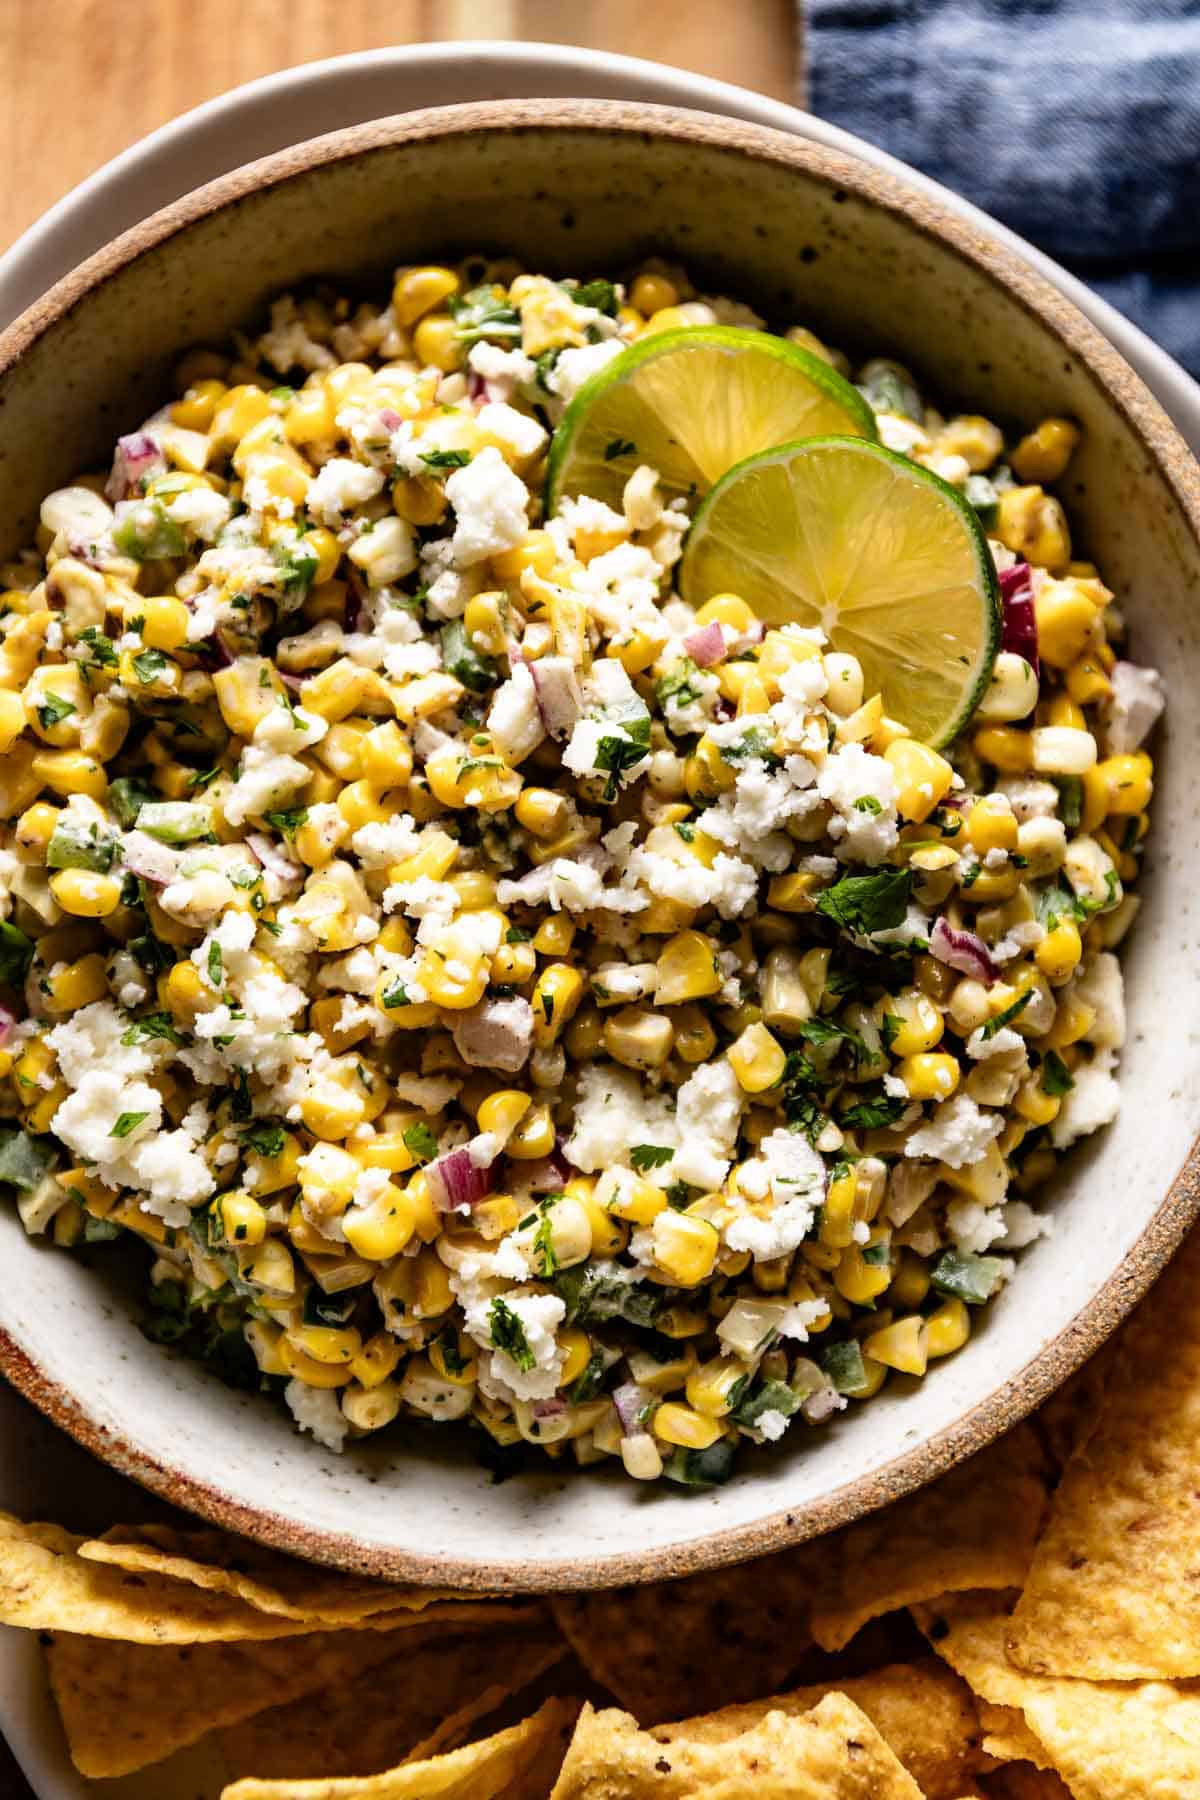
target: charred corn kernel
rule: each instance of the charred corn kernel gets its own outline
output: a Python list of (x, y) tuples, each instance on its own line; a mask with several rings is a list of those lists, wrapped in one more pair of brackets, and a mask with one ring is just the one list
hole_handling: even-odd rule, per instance
[(1000, 494), (994, 531), (1001, 542), (1036, 566), (1044, 568), (1057, 575), (1065, 572), (1071, 560), (1070, 533), (1062, 506), (1053, 496), (1046, 495), (1040, 485), (1029, 485), (1010, 489)]
[(65, 799), (78, 793), (96, 800), (102, 800), (107, 793), (108, 781), (103, 766), (92, 757), (79, 750), (62, 749), (39, 752), (32, 758), (32, 772), (43, 783)]
[[(627, 1224), (604, 1208), (596, 1197), (595, 1184), (589, 1184), (589, 1191), (576, 1193), (576, 1197), (587, 1215), (591, 1231), (591, 1254), (595, 1256), (616, 1256), (627, 1248), (630, 1232)], [(573, 1192), (575, 1183), (570, 1184)]]
[(1022, 482), (1045, 483), (1056, 481), (1063, 475), (1080, 440), (1080, 431), (1073, 423), (1063, 418), (1048, 417), (1017, 443), (1010, 459), (1013, 470)]
[(443, 881), (457, 859), (459, 847), (456, 841), (443, 831), (435, 829), (422, 832), (420, 847), (414, 853), (388, 868), (389, 883), (400, 884), (414, 882), (425, 876), (434, 881)]
[(1013, 1102), (1016, 1112), (1033, 1126), (1048, 1125), (1056, 1118), (1061, 1107), (1061, 1099), (1046, 1092), (1036, 1075), (1031, 1075), (1019, 1086)]
[(1113, 692), (1112, 685), (1104, 671), (1095, 658), (1085, 653), (1066, 670), (1065, 680), (1067, 691), (1073, 700), (1080, 706), (1092, 705), (1110, 698)]
[(970, 1316), (966, 1305), (960, 1298), (950, 1298), (925, 1318), (925, 1346), (927, 1357), (931, 1360), (951, 1353), (962, 1347), (970, 1336)]
[(658, 1005), (671, 1006), (719, 993), (723, 980), (714, 943), (701, 932), (687, 931), (677, 934), (664, 945), (657, 962), (658, 979), (655, 994)]
[(595, 1191), (595, 1202), (612, 1216), (637, 1226), (647, 1226), (667, 1208), (667, 1197), (662, 1189), (625, 1169), (618, 1168), (609, 1171), (599, 1179)]
[(447, 1329), (438, 1335), (429, 1346), (429, 1360), (438, 1374), (453, 1385), (472, 1386), (478, 1378), (478, 1353), (474, 1342), (464, 1333)]
[(349, 1363), (362, 1349), (362, 1335), (353, 1328), (342, 1325), (299, 1325), (288, 1333), (288, 1343), (317, 1363)]
[(1063, 919), (1053, 930), (1049, 931), (1034, 950), (1034, 959), (1040, 971), (1054, 985), (1062, 984), (1074, 971), (1082, 956), (1082, 939), (1076, 923)]
[(171, 596), (148, 597), (143, 604), (142, 639), (147, 646), (165, 651), (174, 651), (187, 643), (190, 614), (183, 602)]
[(485, 1098), (479, 1106), (476, 1116), (481, 1131), (495, 1134), (505, 1142), (519, 1123), (533, 1104), (530, 1096), (517, 1090), (496, 1090)]
[(674, 1039), (674, 1027), (669, 1017), (640, 1006), (626, 1006), (606, 1017), (603, 1026), (603, 1037), (605, 1048), (613, 1059), (632, 1069), (657, 1069), (664, 1065), (671, 1052)]
[(894, 773), (897, 790), (897, 809), (901, 818), (917, 822), (924, 821), (949, 791), (954, 772), (950, 763), (929, 747), (908, 738), (902, 738), (888, 745), (883, 756)]
[(1004, 726), (987, 726), (975, 732), (972, 746), (983, 761), (1005, 774), (1027, 773), (1032, 766), (1032, 745), (1029, 733)]
[(715, 799), (720, 793), (732, 790), (736, 780), (736, 770), (722, 756), (720, 747), (706, 733), (699, 741), (694, 752), (685, 759), (684, 770), (685, 791), (694, 799)]
[(517, 547), (493, 556), (489, 559), (492, 570), (499, 579), (506, 582), (518, 582), (527, 568), (544, 577), (549, 577), (558, 561), (558, 551), (549, 533), (543, 530), (536, 530), (528, 533)]
[(518, 798), (514, 810), (518, 823), (538, 839), (551, 840), (558, 836), (567, 824), (570, 810), (565, 795), (546, 788), (533, 787), (524, 789)]
[(657, 1216), (651, 1228), (651, 1242), (655, 1271), (672, 1284), (685, 1288), (700, 1285), (712, 1275), (720, 1247), (720, 1237), (715, 1227), (708, 1220), (692, 1214), (666, 1210)]
[(752, 1372), (751, 1366), (739, 1358), (722, 1355), (696, 1367), (687, 1378), (685, 1385), (686, 1399), (695, 1412), (715, 1421), (728, 1414), (736, 1400), (738, 1392)]
[(26, 726), (27, 720), (24, 704), (19, 694), (12, 691), (0, 691), (0, 753), (5, 753), (10, 750)]
[(549, 1155), (554, 1146), (554, 1130), (553, 1119), (548, 1107), (543, 1104), (531, 1107), (517, 1124), (506, 1145), (507, 1155), (518, 1160), (536, 1160)]
[(448, 313), (432, 313), (420, 319), (413, 334), (414, 349), (418, 360), (422, 365), (450, 373), (462, 366), (464, 354), (454, 321)]
[(1099, 627), (1099, 612), (1084, 586), (1073, 579), (1043, 582), (1034, 596), (1039, 655), (1055, 669), (1065, 670), (1080, 660), (1096, 638)]
[(915, 1100), (942, 1100), (953, 1094), (958, 1087), (961, 1071), (955, 1058), (947, 1053), (936, 1052), (915, 1054), (901, 1058), (895, 1072), (904, 1083), (911, 1098)]
[(706, 1061), (710, 1058), (716, 1046), (716, 1035), (700, 1006), (690, 1004), (675, 1009), (672, 1018), (674, 1029), (674, 1051), (685, 1063), (694, 1064)]
[(669, 279), (656, 273), (648, 272), (636, 276), (629, 293), (629, 304), (647, 319), (664, 309), (677, 306), (680, 296), (677, 288)]
[(359, 750), (360, 766), (365, 780), (381, 788), (402, 787), (407, 785), (413, 770), (413, 755), (410, 740), (395, 721), (390, 720), (371, 729), (363, 736)]
[(491, 980), (498, 985), (522, 986), (534, 978), (538, 959), (531, 943), (505, 944), (492, 955), (490, 966)]
[(867, 1256), (876, 1246), (864, 1246), (854, 1243), (843, 1250), (833, 1274), (834, 1285), (843, 1298), (855, 1305), (868, 1305), (885, 1291), (891, 1280), (890, 1261), (868, 1261)]
[(1098, 765), (1098, 772), (1103, 778), (1108, 791), (1107, 812), (1121, 817), (1133, 816), (1144, 812), (1149, 804), (1153, 790), (1153, 765), (1150, 757), (1143, 752), (1110, 756)]
[(278, 1341), (277, 1353), (285, 1373), (301, 1381), (308, 1386), (325, 1389), (334, 1389), (350, 1385), (352, 1378), (351, 1368), (345, 1363), (333, 1363), (320, 1360), (308, 1354), (285, 1332)]
[(569, 1386), (584, 1372), (591, 1355), (591, 1342), (586, 1333), (576, 1328), (559, 1331), (556, 1344), (565, 1357), (559, 1375), (559, 1388)]
[[(912, 987), (879, 1002), (877, 1013), (880, 1028), (891, 1032), (890, 1047), (895, 1056), (902, 1058), (934, 1050), (941, 1040), (944, 1032), (944, 1021), (938, 1006), (920, 989)], [(894, 1025), (885, 1027), (883, 1021), (887, 1018), (894, 1020)]]
[(217, 1196), (208, 1209), (209, 1221), (209, 1242), (231, 1248), (237, 1245), (258, 1245), (266, 1236), (267, 1222), (263, 1207), (249, 1194), (235, 1189)]
[(902, 1373), (920, 1376), (925, 1373), (928, 1359), (925, 1322), (920, 1316), (909, 1316), (895, 1321), (870, 1335), (862, 1343), (863, 1355)]
[(460, 285), (458, 277), (453, 270), (442, 266), (428, 265), (404, 270), (398, 274), (392, 293), (393, 310), (398, 324), (407, 329), (458, 293)]
[(542, 1048), (554, 1044), (580, 1004), (585, 988), (585, 978), (579, 970), (566, 963), (552, 963), (543, 970), (534, 987), (532, 998), (534, 1042)]
[(358, 1255), (369, 1261), (385, 1261), (401, 1253), (415, 1234), (418, 1210), (415, 1201), (406, 1190), (389, 1181), (364, 1206), (354, 1205), (343, 1216), (341, 1221), (346, 1240)]
[(967, 840), (982, 860), (992, 850), (1013, 851), (1018, 847), (1018, 825), (1010, 803), (1001, 795), (988, 795), (975, 802), (967, 818), (966, 827)]
[(86, 955), (74, 962), (52, 967), (43, 981), (42, 994), (46, 1010), (53, 1013), (72, 1012), (103, 997), (108, 989), (104, 958), (98, 954)]
[(901, 1253), (887, 1291), (889, 1304), (907, 1308), (917, 1308), (923, 1303), (930, 1288), (930, 1274), (926, 1262), (912, 1251), (905, 1248)]
[(693, 1449), (707, 1449), (723, 1435), (724, 1429), (718, 1419), (705, 1416), (689, 1407), (673, 1401), (664, 1401), (657, 1409), (653, 1418), (652, 1428), (656, 1438), (670, 1444)]
[(56, 902), (66, 912), (76, 917), (93, 918), (107, 917), (116, 911), (121, 899), (121, 882), (116, 876), (82, 869), (64, 869), (50, 876), (49, 886)]
[(742, 1090), (752, 1093), (763, 1092), (777, 1084), (782, 1078), (786, 1065), (786, 1055), (778, 1041), (763, 1024), (751, 1024), (727, 1050), (726, 1054)]
[(552, 914), (543, 920), (534, 935), (532, 942), (534, 950), (542, 955), (565, 956), (571, 948), (577, 927), (565, 914)]
[(768, 906), (781, 912), (800, 912), (813, 910), (818, 878), (810, 871), (798, 871), (793, 873), (773, 876), (768, 885)]

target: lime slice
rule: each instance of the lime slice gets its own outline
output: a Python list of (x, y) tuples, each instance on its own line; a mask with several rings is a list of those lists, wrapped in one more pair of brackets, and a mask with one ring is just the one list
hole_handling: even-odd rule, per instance
[(694, 606), (721, 592), (738, 592), (766, 624), (796, 623), (823, 628), (835, 649), (855, 655), (863, 667), (866, 694), (881, 691), (886, 711), (925, 743), (946, 744), (962, 729), (988, 683), (1000, 635), (1000, 599), (990, 552), (974, 511), (957, 490), (923, 467), (862, 438), (826, 437), (785, 445), (746, 460), (731, 470), (703, 501), (692, 524), (681, 569), (680, 592)]
[(619, 508), (625, 482), (639, 464), (653, 465), (668, 496), (701, 496), (735, 464), (758, 451), (808, 435), (839, 433), (875, 439), (874, 415), (864, 398), (825, 361), (787, 341), (763, 332), (721, 327), (692, 327), (645, 337), (599, 370), (572, 399), (554, 435), (549, 461), (547, 508), (552, 513), (564, 497), (587, 495)]

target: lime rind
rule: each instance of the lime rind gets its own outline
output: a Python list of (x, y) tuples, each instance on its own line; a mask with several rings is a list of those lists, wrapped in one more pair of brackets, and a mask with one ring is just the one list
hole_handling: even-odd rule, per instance
[(836, 648), (854, 653), (863, 665), (868, 692), (882, 691), (886, 708), (925, 741), (942, 747), (960, 734), (988, 685), (1000, 640), (1001, 602), (991, 553), (974, 511), (960, 492), (920, 464), (860, 437), (829, 435), (785, 443), (747, 458), (727, 472), (702, 501), (691, 526), (680, 574), (680, 592), (697, 606), (717, 591), (736, 591), (768, 622), (820, 625)]
[(701, 326), (654, 334), (639, 340), (591, 377), (570, 402), (554, 435), (548, 462), (546, 508), (551, 515), (565, 497), (584, 495), (619, 507), (624, 484), (640, 462), (655, 466), (668, 496), (701, 496), (735, 463), (785, 440), (835, 431), (874, 440), (877, 434), (874, 414), (862, 395), (821, 358), (793, 343), (764, 332), (732, 327)]

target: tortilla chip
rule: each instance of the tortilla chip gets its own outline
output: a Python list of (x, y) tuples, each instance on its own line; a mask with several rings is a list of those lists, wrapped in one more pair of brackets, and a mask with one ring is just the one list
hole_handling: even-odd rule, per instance
[(805, 1713), (831, 1691), (840, 1691), (862, 1709), (929, 1800), (954, 1800), (967, 1792), (977, 1770), (988, 1765), (981, 1753), (981, 1730), (971, 1690), (933, 1657), (913, 1664), (897, 1664), (860, 1676), (796, 1689), (790, 1693), (653, 1729), (652, 1735), (664, 1744), (683, 1739), (711, 1744), (724, 1742), (755, 1727), (768, 1712)]
[(209, 1528), (182, 1529), (168, 1524), (113, 1527), (100, 1538), (81, 1542), (77, 1553), (87, 1560), (133, 1570), (148, 1571), (214, 1591), (232, 1594), (258, 1610), (315, 1625), (352, 1623), (377, 1613), (399, 1608), (420, 1610), (435, 1602), (458, 1598), (453, 1590), (401, 1587), (354, 1577), (269, 1550), (229, 1533)]
[(1019, 1587), (1030, 1564), (1046, 1503), (1045, 1457), (1033, 1428), (1024, 1423), (967, 1462), (957, 1465), (929, 1486), (815, 1543), (811, 1629), (815, 1641), (826, 1650), (840, 1649), (871, 1618), (953, 1590)]
[(635, 1588), (556, 1596), (550, 1601), (559, 1626), (592, 1679), (618, 1699), (645, 1726), (781, 1690), (798, 1674), (811, 1647), (806, 1614), (812, 1572), (802, 1554), (790, 1552), (758, 1563)]
[(921, 1800), (920, 1792), (865, 1714), (842, 1694), (834, 1691), (803, 1715), (770, 1712), (748, 1731), (718, 1743), (678, 1738), (667, 1744), (640, 1729), (627, 1713), (584, 1708), (551, 1800), (691, 1800), (703, 1794), (705, 1800)]
[[(333, 1693), (364, 1670), (398, 1657), (395, 1628), (403, 1628), (406, 1657), (418, 1660), (425, 1645), (446, 1631), (520, 1621), (522, 1609), (495, 1606), (456, 1609), (454, 1622), (406, 1614), (386, 1615), (378, 1629), (313, 1633), (290, 1636), (273, 1643), (204, 1643), (178, 1646), (106, 1641), (57, 1630), (47, 1641), (48, 1674), (76, 1767), (95, 1778), (124, 1774), (165, 1757), (217, 1729), (323, 1688)], [(525, 1620), (536, 1622), (536, 1611), (524, 1609)]]
[(1016, 1762), (992, 1774), (986, 1781), (986, 1792), (990, 1800), (1073, 1800), (1070, 1791), (1054, 1771), (1040, 1769), (1027, 1762)]
[(1200, 1789), (1200, 1682), (1095, 1682), (1030, 1674), (1007, 1661), (1005, 1641), (1009, 1620), (993, 1596), (948, 1596), (937, 1605), (919, 1609), (917, 1615), (939, 1654), (968, 1681), (977, 1694), (994, 1705), (1020, 1708), (1026, 1724), (1076, 1800), (1193, 1800)]
[(470, 1728), (568, 1654), (562, 1640), (548, 1632), (520, 1635), (487, 1633), (464, 1636), (437, 1635), (397, 1654), (393, 1645), (386, 1661), (364, 1665), (362, 1672), (324, 1687), (319, 1707), (305, 1697), (257, 1713), (221, 1735), (221, 1748), (232, 1772), (273, 1779), (365, 1775), (391, 1768), (406, 1760), (431, 1757), (466, 1742)]
[(224, 1789), (220, 1800), (492, 1800), (503, 1793), (505, 1800), (543, 1800), (560, 1759), (575, 1710), (570, 1703), (549, 1699), (537, 1713), (514, 1727), (431, 1760), (407, 1763), (373, 1776), (291, 1781), (240, 1780)]
[(1200, 1312), (1200, 1233), (1194, 1233), (1125, 1332), (1120, 1357), (1096, 1430), (1070, 1461), (1010, 1628), (1009, 1654), (1030, 1672), (1112, 1680), (1200, 1676)]
[(978, 1705), (980, 1723), (984, 1731), (983, 1748), (987, 1755), (1001, 1761), (1028, 1761), (1040, 1768), (1048, 1767), (1046, 1752), (1025, 1723), (1023, 1714), (1015, 1708), (994, 1705), (981, 1700)]

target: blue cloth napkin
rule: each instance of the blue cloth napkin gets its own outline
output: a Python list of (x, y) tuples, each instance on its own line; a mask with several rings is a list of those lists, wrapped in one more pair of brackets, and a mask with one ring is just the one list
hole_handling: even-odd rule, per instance
[(811, 111), (864, 137), (962, 194), (1064, 263), (1200, 377), (1200, 0), (801, 0)]

